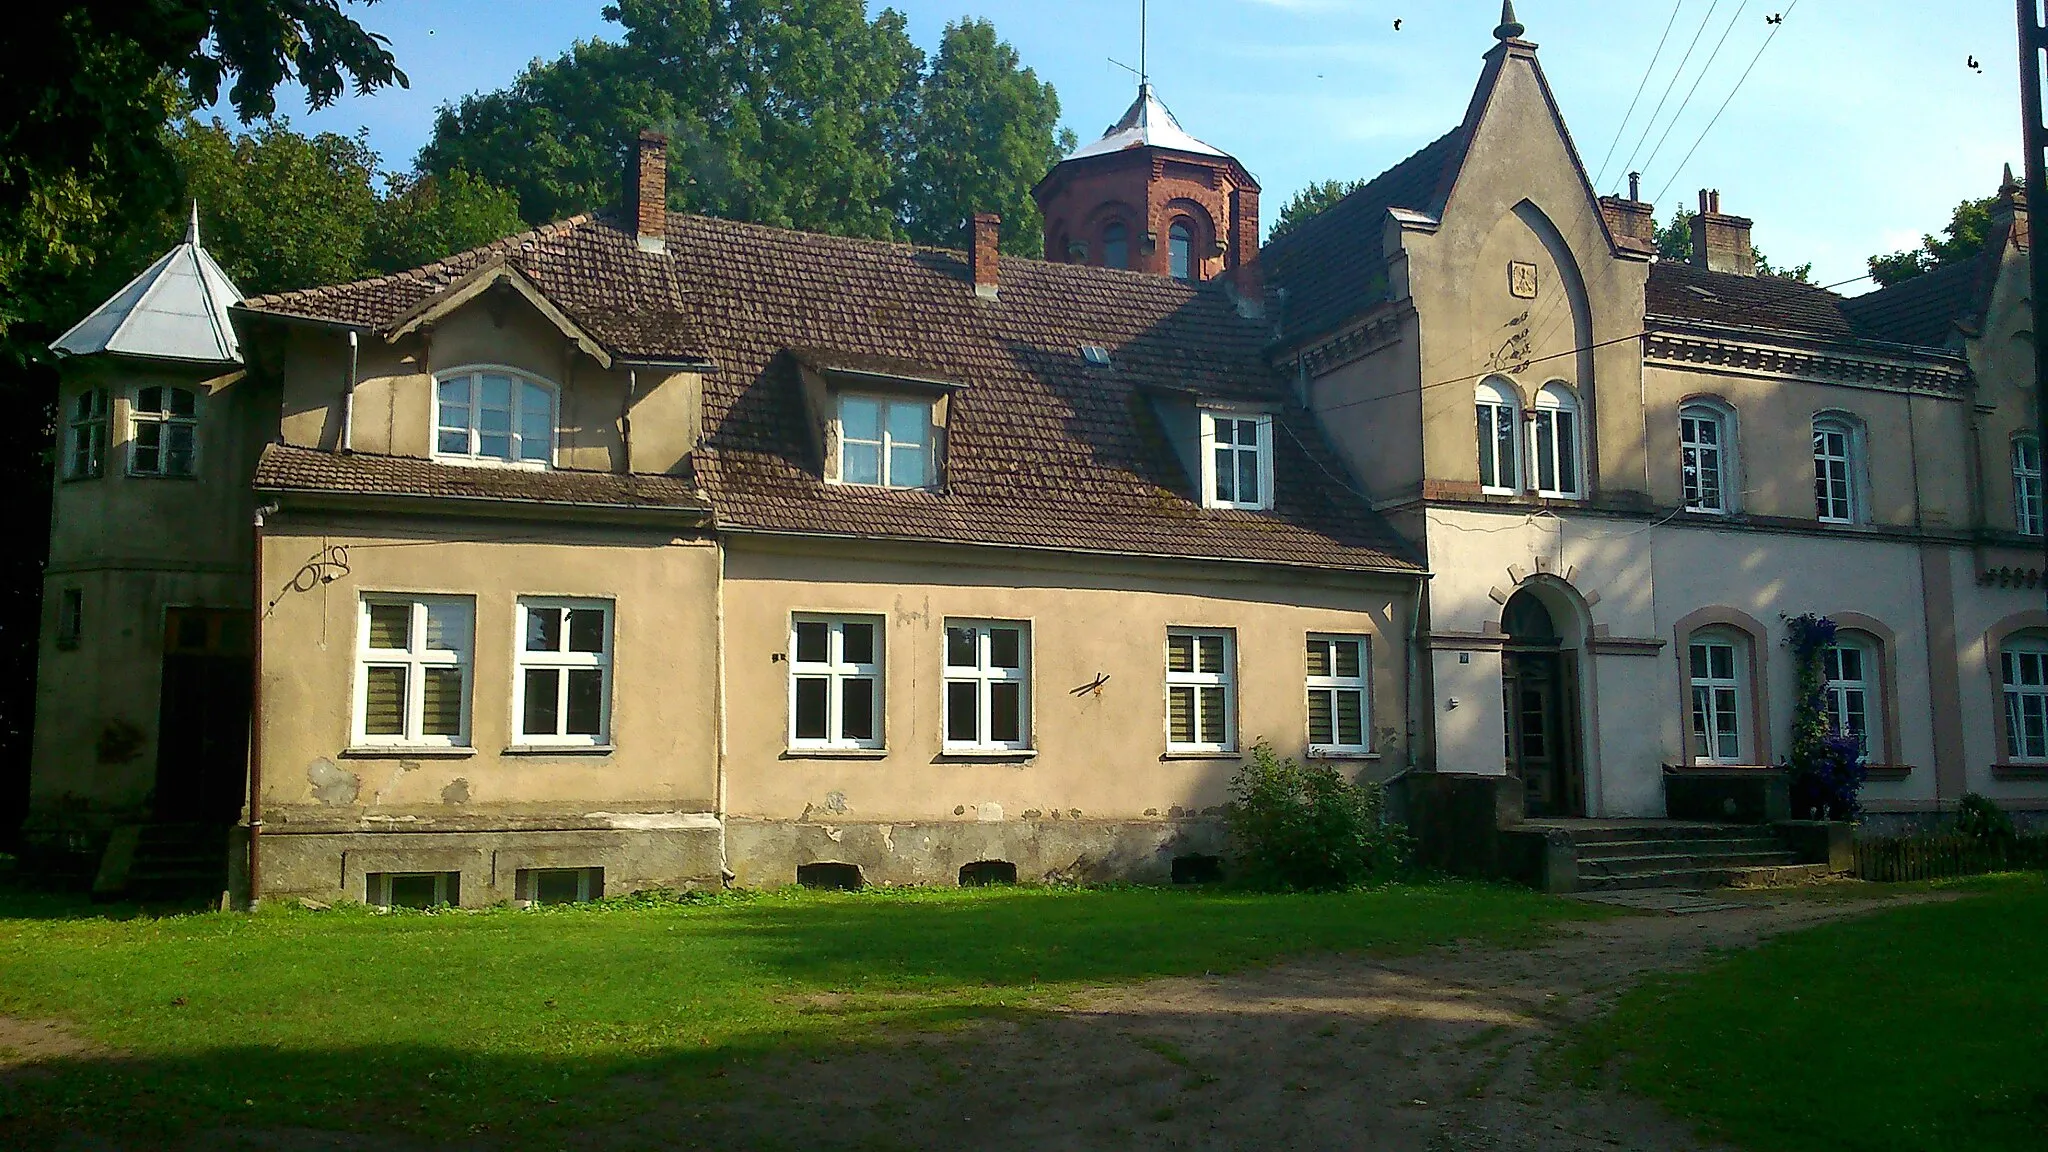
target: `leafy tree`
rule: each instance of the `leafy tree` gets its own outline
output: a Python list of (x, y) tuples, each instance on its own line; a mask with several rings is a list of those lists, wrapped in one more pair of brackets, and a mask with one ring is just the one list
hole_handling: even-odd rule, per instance
[(1889, 287), (1916, 276), (1972, 258), (1982, 251), (1990, 231), (1992, 213), (1999, 200), (1993, 196), (1980, 199), (1966, 200), (1957, 205), (1941, 236), (1925, 233), (1920, 248), (1868, 257), (1868, 264), (1873, 280), (1881, 287)]
[(364, 258), (369, 269), (385, 273), (415, 267), (525, 229), (516, 198), (510, 191), (493, 186), (459, 167), (446, 175), (395, 175), (386, 177), (387, 187), (364, 241)]
[(947, 26), (937, 55), (919, 91), (914, 154), (908, 159), (901, 196), (907, 232), (914, 241), (957, 247), (967, 222), (977, 211), (995, 211), (1003, 216), (1002, 248), (1017, 255), (1040, 255), (1043, 221), (1024, 175), (1048, 172), (1077, 142), (1072, 133), (1058, 130), (1060, 104), (1051, 85), (1040, 83), (988, 21), (968, 19)]
[(186, 195), (200, 204), (204, 242), (243, 292), (260, 294), (285, 288), (340, 282), (359, 276), (365, 268), (364, 239), (379, 206), (371, 181), (378, 157), (364, 138), (325, 133), (309, 137), (293, 131), (285, 120), (264, 121), (248, 134), (233, 135), (221, 121), (188, 120), (172, 132), (172, 148), (184, 177)]
[(1268, 234), (1269, 242), (1290, 232), (1305, 221), (1330, 207), (1343, 198), (1365, 186), (1369, 182), (1361, 179), (1349, 181), (1331, 180), (1310, 184), (1299, 191), (1281, 208)]
[[(1675, 209), (1669, 223), (1656, 226), (1655, 241), (1660, 258), (1667, 261), (1690, 262), (1693, 253), (1692, 223), (1698, 214), (1681, 204)], [(1813, 285), (1811, 260), (1799, 265), (1779, 267), (1773, 264), (1762, 250), (1752, 246), (1756, 275), (1787, 279)]]

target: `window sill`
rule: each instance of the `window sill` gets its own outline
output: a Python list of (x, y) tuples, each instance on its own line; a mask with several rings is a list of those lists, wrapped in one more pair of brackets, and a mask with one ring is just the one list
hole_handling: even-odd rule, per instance
[(2048, 781), (2048, 763), (2038, 762), (2017, 763), (2013, 762), (2002, 762), (1992, 765), (1992, 774), (1995, 779), (2014, 781)]
[(934, 758), (934, 763), (962, 762), (1025, 762), (1033, 759), (1039, 754), (1037, 749), (1005, 749), (947, 748)]
[(1311, 747), (1305, 758), (1313, 760), (1362, 761), (1376, 761), (1383, 758), (1383, 753), (1363, 750), (1319, 749)]
[(1788, 770), (1784, 766), (1776, 765), (1709, 762), (1695, 762), (1686, 764), (1667, 764), (1663, 766), (1666, 773), (1724, 773), (1747, 774), (1782, 773)]
[(1907, 779), (1915, 769), (1910, 765), (1872, 764), (1866, 766), (1866, 780), (1879, 782), (1900, 781)]
[(524, 744), (507, 746), (502, 751), (502, 755), (527, 757), (538, 756), (606, 756), (616, 752), (615, 746), (608, 744), (595, 745), (583, 744)]
[(182, 482), (193, 482), (199, 479), (196, 473), (178, 474), (148, 473), (130, 471), (126, 473), (127, 478), (142, 480), (162, 480)]
[(555, 466), (551, 461), (519, 460), (505, 460), (493, 457), (479, 457), (434, 453), (429, 458), (431, 463), (462, 467), (472, 467), (488, 469), (504, 469), (518, 471), (545, 472), (554, 470)]
[(1186, 751), (1172, 750), (1164, 753), (1159, 757), (1163, 761), (1215, 761), (1224, 760), (1239, 761), (1244, 758), (1244, 754), (1234, 750), (1190, 750)]
[(382, 745), (359, 746), (346, 747), (340, 754), (343, 758), (354, 759), (462, 759), (474, 757), (478, 751), (473, 747)]
[(885, 748), (791, 748), (784, 751), (779, 758), (785, 760), (878, 760), (886, 758), (890, 752)]

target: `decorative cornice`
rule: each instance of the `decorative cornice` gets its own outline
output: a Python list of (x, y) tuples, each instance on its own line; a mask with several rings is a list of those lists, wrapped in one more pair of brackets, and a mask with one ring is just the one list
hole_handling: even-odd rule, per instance
[(1765, 378), (1954, 397), (1965, 395), (1970, 379), (1967, 366), (1959, 359), (1854, 353), (1846, 350), (1822, 351), (1754, 343), (1721, 337), (1651, 331), (1645, 338), (1645, 363), (1651, 366), (1687, 369), (1708, 368), (1723, 372)]
[(2041, 567), (1998, 566), (1986, 568), (1978, 573), (1979, 586), (2007, 588), (2035, 588), (2040, 586), (2044, 575)]
[(1413, 309), (1386, 309), (1368, 317), (1362, 322), (1301, 352), (1299, 359), (1311, 377), (1320, 376), (1390, 347), (1399, 341), (1402, 325)]

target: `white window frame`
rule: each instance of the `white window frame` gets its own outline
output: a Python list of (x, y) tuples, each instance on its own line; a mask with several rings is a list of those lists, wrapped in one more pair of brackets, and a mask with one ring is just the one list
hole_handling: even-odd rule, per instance
[[(1681, 481), (1681, 506), (1689, 513), (1726, 516), (1733, 513), (1735, 451), (1732, 444), (1734, 423), (1730, 413), (1718, 406), (1704, 403), (1689, 403), (1680, 409)], [(1713, 429), (1712, 444), (1702, 442), (1696, 431), (1701, 428)], [(1701, 477), (1712, 475), (1711, 486)]]
[[(1823, 673), (1827, 680), (1825, 690), (1828, 712), (1835, 729), (1843, 734), (1857, 736), (1868, 759), (1883, 750), (1881, 677), (1878, 663), (1881, 653), (1877, 643), (1859, 634), (1838, 631), (1835, 643), (1823, 651)], [(1845, 676), (1847, 650), (1855, 652), (1858, 676)]]
[[(1687, 706), (1685, 734), (1694, 764), (1742, 764), (1750, 735), (1745, 730), (1746, 687), (1748, 652), (1746, 639), (1721, 630), (1705, 630), (1688, 636), (1686, 660)], [(1714, 675), (1711, 650), (1707, 652), (1706, 673), (1702, 676), (1694, 659), (1704, 649), (1724, 648), (1729, 650), (1729, 676)], [(1722, 737), (1733, 737), (1733, 753), (1722, 752)], [(1702, 712), (1702, 693), (1706, 693), (1706, 710)], [(1732, 726), (1723, 728), (1723, 719), (1732, 721)], [(1704, 737), (1704, 751), (1698, 742)]]
[[(2007, 761), (2015, 763), (2048, 763), (2048, 639), (2038, 635), (2019, 635), (2006, 638), (2000, 649), (2001, 692), (2006, 729)], [(2030, 748), (2025, 725), (2031, 715), (2040, 737)]]
[[(1235, 629), (1173, 627), (1168, 629), (1164, 664), (1166, 695), (1166, 746), (1169, 753), (1233, 753), (1237, 750)], [(1193, 741), (1174, 740), (1173, 723), (1174, 699), (1177, 692), (1188, 692)], [(1222, 734), (1206, 731), (1202, 723), (1202, 693), (1218, 690), (1222, 693)], [(1215, 671), (1202, 671), (1201, 655), (1205, 640), (1221, 640), (1220, 667)], [(1178, 671), (1172, 666), (1175, 640), (1186, 637), (1191, 644), (1189, 670)], [(1204, 739), (1219, 734), (1221, 739)]]
[[(1329, 695), (1330, 741), (1317, 743), (1313, 727), (1313, 705), (1308, 710), (1308, 746), (1311, 754), (1339, 754), (1362, 755), (1370, 752), (1372, 736), (1371, 650), (1370, 637), (1362, 634), (1309, 633), (1306, 644), (1312, 649), (1320, 646), (1328, 673), (1321, 675), (1310, 672), (1305, 675), (1306, 698), (1311, 701), (1320, 693)], [(1354, 742), (1343, 741), (1337, 703), (1340, 694), (1356, 693), (1359, 701), (1359, 739)], [(1354, 644), (1358, 646), (1358, 675), (1347, 677), (1338, 674), (1337, 644)]]
[[(837, 394), (834, 403), (834, 423), (837, 439), (837, 473), (832, 481), (848, 486), (913, 490), (933, 488), (938, 484), (936, 401), (928, 398), (846, 392)], [(893, 457), (896, 451), (907, 446), (899, 444), (892, 435), (890, 416), (893, 408), (914, 408), (923, 410), (924, 441), (919, 446), (924, 456), (924, 479), (918, 484), (893, 483)], [(848, 399), (877, 404), (877, 440), (855, 439), (847, 434), (844, 419), (844, 406)], [(879, 457), (877, 482), (850, 480), (846, 478), (847, 447), (850, 443), (873, 446)]]
[[(610, 599), (533, 596), (518, 598), (513, 642), (512, 731), (514, 745), (580, 747), (605, 747), (610, 745), (614, 689), (615, 603)], [(595, 670), (600, 677), (599, 714), (596, 733), (567, 733), (570, 673)], [(530, 733), (525, 730), (528, 671), (556, 671), (556, 730), (551, 733)], [(595, 611), (602, 614), (602, 650), (598, 652), (572, 651), (568, 611)], [(528, 650), (529, 626), (534, 612), (552, 612), (560, 615), (556, 650)]]
[[(1529, 426), (1529, 482), (1539, 497), (1572, 500), (1584, 499), (1585, 425), (1575, 391), (1562, 381), (1551, 381), (1537, 392)], [(1542, 482), (1545, 463), (1551, 466), (1553, 483), (1547, 486)]]
[[(1265, 413), (1206, 408), (1201, 410), (1200, 438), (1201, 480), (1204, 507), (1222, 509), (1269, 510), (1274, 506), (1273, 416)], [(1251, 456), (1258, 489), (1254, 499), (1248, 501), (1241, 498), (1243, 458)], [(1228, 456), (1230, 463), (1231, 493), (1227, 497), (1218, 490), (1223, 479), (1219, 456)], [(1247, 447), (1241, 440), (1246, 425), (1252, 426), (1254, 442)], [(1230, 435), (1227, 441), (1218, 434), (1218, 421), (1228, 422)]]
[[(1486, 439), (1476, 441), (1479, 484), (1483, 493), (1496, 495), (1519, 495), (1522, 489), (1520, 459), (1524, 452), (1521, 428), (1519, 399), (1516, 389), (1504, 379), (1489, 378), (1478, 385), (1475, 391), (1476, 419), (1475, 434), (1480, 421), (1487, 430)], [(1507, 458), (1502, 461), (1503, 449)]]
[(2013, 439), (2010, 457), (2013, 479), (2015, 529), (2022, 535), (2041, 536), (2044, 530), (2043, 489), (2043, 462), (2041, 441), (2035, 436), (2018, 436)]
[[(130, 476), (175, 479), (192, 479), (200, 473), (199, 415), (203, 397), (198, 389), (168, 384), (136, 385), (129, 393), (129, 437), (128, 472)], [(176, 429), (185, 429), (190, 438), (189, 465), (186, 471), (172, 471), (167, 468), (168, 442)], [(146, 450), (142, 443), (144, 429), (156, 428), (156, 465), (145, 468), (140, 455)], [(143, 392), (160, 390), (162, 411), (145, 411), (141, 405)], [(174, 413), (172, 397), (181, 393), (191, 399), (190, 414)]]
[(434, 881), (435, 897), (428, 907), (459, 905), (460, 873), (456, 871), (395, 871), (369, 873), (366, 877), (366, 903), (372, 906), (387, 908), (394, 907), (391, 901), (391, 881), (394, 877), (413, 876), (432, 876)]
[[(1812, 424), (1813, 456), (1816, 480), (1816, 512), (1818, 521), (1827, 524), (1849, 525), (1859, 522), (1861, 509), (1861, 494), (1858, 490), (1859, 440), (1856, 427), (1840, 417), (1815, 417)], [(1827, 441), (1833, 437), (1840, 437), (1840, 452)], [(1838, 501), (1833, 490), (1839, 482), (1842, 494)]]
[[(1031, 660), (1031, 626), (1021, 620), (945, 619), (942, 646), (942, 741), (948, 751), (1029, 751), (1032, 747), (1030, 664)], [(1015, 684), (1018, 695), (1018, 732), (1014, 740), (994, 740), (992, 699), (996, 684)], [(974, 686), (976, 697), (976, 736), (970, 740), (957, 740), (953, 737), (952, 695), (955, 684)], [(1018, 664), (1013, 668), (998, 667), (993, 664), (993, 632), (1006, 630), (1017, 632)], [(973, 632), (975, 666), (955, 665), (952, 659), (952, 632), (956, 629)]]
[[(353, 744), (364, 747), (425, 748), (470, 748), (474, 683), (475, 598), (464, 596), (364, 593), (358, 600), (358, 640), (355, 659), (352, 723)], [(463, 673), (459, 731), (454, 735), (422, 733), (426, 669), (456, 667)], [(366, 732), (369, 671), (374, 667), (397, 667), (405, 670), (403, 731), (395, 734), (373, 734)], [(407, 605), (410, 609), (407, 650), (371, 648), (371, 607), (375, 605)], [(428, 608), (437, 605), (461, 608), (467, 614), (467, 632), (461, 649), (428, 649)]]
[[(885, 748), (885, 684), (886, 650), (885, 617), (860, 614), (794, 613), (788, 634), (787, 745), (791, 750), (880, 750)], [(800, 680), (823, 679), (826, 683), (826, 725), (824, 737), (800, 737), (797, 733), (797, 697)], [(846, 737), (843, 684), (856, 678), (871, 681), (872, 734), (869, 738)], [(844, 658), (844, 631), (848, 624), (866, 625), (873, 629), (872, 661), (865, 663), (848, 663)], [(827, 660), (820, 662), (800, 662), (798, 628), (805, 624), (824, 624), (827, 628)]]
[(92, 387), (81, 390), (74, 397), (67, 413), (65, 447), (65, 475), (67, 479), (97, 478), (104, 475), (109, 439), (111, 403), (109, 390), (103, 387)]
[(584, 903), (603, 898), (604, 892), (603, 866), (549, 868), (535, 867), (518, 869), (515, 873), (515, 885), (516, 899), (526, 902), (529, 906), (541, 904), (539, 894), (541, 873), (573, 873), (576, 877), (576, 894), (572, 903)]
[[(438, 462), (470, 466), (547, 470), (556, 467), (561, 433), (561, 390), (555, 383), (530, 372), (504, 365), (483, 364), (448, 369), (434, 375), (429, 417), (431, 457)], [(479, 413), (482, 409), (481, 386), (484, 376), (508, 377), (512, 383), (508, 410), (510, 459), (482, 453)], [(526, 435), (523, 428), (525, 386), (532, 385), (546, 394), (548, 406), (548, 430), (545, 459), (525, 457)], [(460, 380), (467, 381), (468, 399), (462, 406), (467, 414), (467, 429), (443, 425), (442, 386)], [(443, 450), (443, 432), (466, 432), (467, 451)]]

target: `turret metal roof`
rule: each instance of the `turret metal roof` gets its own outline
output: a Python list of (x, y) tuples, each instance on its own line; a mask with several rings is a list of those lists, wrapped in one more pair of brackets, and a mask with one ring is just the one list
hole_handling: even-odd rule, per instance
[(1101, 138), (1075, 151), (1068, 160), (1111, 154), (1139, 147), (1155, 147), (1196, 154), (1228, 158), (1228, 154), (1188, 134), (1177, 122), (1148, 84), (1141, 84), (1137, 98), (1120, 120), (1109, 128)]
[(147, 358), (199, 363), (238, 364), (243, 362), (227, 309), (243, 296), (240, 291), (200, 243), (196, 202), (185, 241), (162, 257), (50, 345), (61, 354), (82, 356), (105, 352)]

